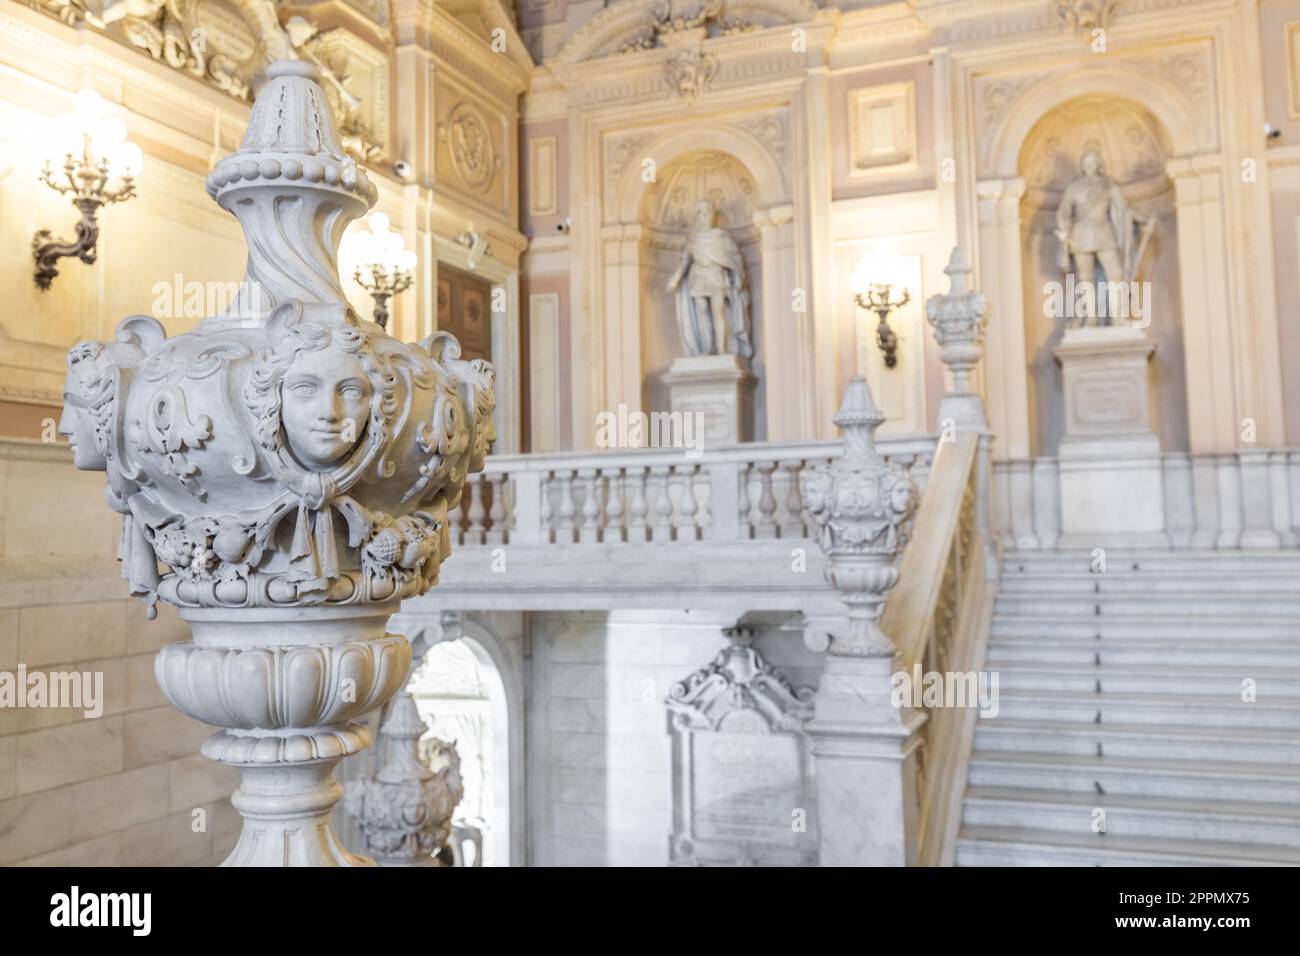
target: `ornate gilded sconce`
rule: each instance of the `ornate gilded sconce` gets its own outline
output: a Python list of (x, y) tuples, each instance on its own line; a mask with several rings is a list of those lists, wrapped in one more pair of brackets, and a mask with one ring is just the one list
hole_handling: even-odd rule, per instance
[(863, 310), (874, 312), (877, 316), (876, 342), (882, 353), (887, 368), (894, 368), (897, 363), (897, 336), (888, 323), (889, 314), (910, 302), (910, 292), (905, 284), (904, 271), (900, 262), (888, 257), (866, 255), (858, 261), (850, 278), (850, 284), (856, 304)]
[(352, 237), (353, 253), (359, 262), (354, 272), (354, 280), (370, 294), (374, 302), (374, 320), (381, 328), (385, 328), (388, 320), (388, 302), (391, 297), (401, 293), (411, 286), (417, 258), (414, 252), (406, 249), (401, 235), (390, 229), (388, 217), (382, 213), (373, 213), (367, 219), (371, 231), (357, 233)]
[[(81, 214), (74, 241), (55, 240), (48, 229), (38, 230), (32, 241), (36, 285), (46, 291), (57, 274), (56, 262), (61, 257), (76, 256), (89, 265), (96, 261), (99, 228), (97, 218), (99, 207), (129, 199), (135, 195), (135, 180), (142, 170), (143, 158), (140, 148), (126, 140), (126, 126), (119, 118), (109, 115), (108, 105), (94, 90), (83, 90), (75, 96), (76, 112), (54, 120), (49, 148), (40, 179), (47, 185), (70, 198)], [(61, 162), (61, 173), (55, 173), (54, 167)]]

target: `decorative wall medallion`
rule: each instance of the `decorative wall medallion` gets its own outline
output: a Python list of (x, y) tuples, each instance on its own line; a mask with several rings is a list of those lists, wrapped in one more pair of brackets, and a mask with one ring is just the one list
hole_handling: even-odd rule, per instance
[(665, 68), (669, 84), (677, 96), (691, 105), (709, 88), (719, 72), (720, 64), (716, 57), (696, 49), (682, 51), (672, 56), (668, 61)]
[(459, 177), (466, 185), (479, 190), (486, 190), (491, 184), (497, 164), (494, 147), (487, 123), (479, 110), (469, 103), (462, 103), (453, 110), (445, 126), (445, 132), (453, 165)]

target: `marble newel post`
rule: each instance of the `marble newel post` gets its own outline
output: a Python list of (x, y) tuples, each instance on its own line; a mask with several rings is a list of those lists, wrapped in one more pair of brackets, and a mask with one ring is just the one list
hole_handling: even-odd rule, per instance
[(832, 635), (814, 702), (814, 718), (806, 724), (814, 755), (821, 866), (868, 865), (905, 865), (915, 860), (916, 766), (917, 729), (925, 716), (891, 703), (894, 644), (878, 625), (886, 594), (898, 580), (895, 560), (907, 541), (915, 508), (916, 488), (902, 468), (884, 461), (876, 450), (874, 434), (884, 419), (873, 400), (864, 378), (851, 380), (833, 422), (844, 432), (844, 454), (827, 466), (800, 475), (804, 505), (820, 530), (820, 543), (830, 560), (827, 577), (848, 606), (847, 622), (841, 633)]
[(339, 283), (336, 252), (344, 228), (374, 203), (378, 190), (341, 148), (314, 66), (279, 61), (255, 101), (243, 146), (208, 175), (208, 195), (240, 220), (249, 250), (242, 296), (231, 312), (206, 318), (195, 331), (170, 338), (155, 320), (137, 315), (120, 323), (115, 343), (81, 343), (70, 352), (65, 422), (80, 466), (109, 472), (108, 503), (124, 516), (120, 555), (132, 593), (175, 605), (192, 628), (193, 641), (165, 646), (156, 660), (156, 678), (171, 704), (194, 718), (222, 729), (203, 744), (204, 756), (241, 768), (242, 782), (232, 801), (245, 820), (229, 865), (369, 865), (342, 848), (330, 825), (330, 812), (342, 794), (333, 767), (371, 742), (359, 719), (385, 703), (405, 681), (412, 656), (407, 638), (385, 632), (398, 603), (432, 588), (449, 549), (448, 513), (457, 507), (466, 473), (481, 469), (492, 430), (494, 372), (488, 363), (461, 361), (454, 337), (438, 333), (418, 346), (403, 344), (351, 311)]

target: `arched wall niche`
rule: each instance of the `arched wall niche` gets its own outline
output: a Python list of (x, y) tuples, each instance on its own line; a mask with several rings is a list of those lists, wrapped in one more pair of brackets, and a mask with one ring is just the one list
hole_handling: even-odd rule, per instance
[[(752, 369), (759, 381), (754, 398), (754, 441), (767, 438), (767, 410), (772, 403), (765, 359), (774, 340), (770, 323), (779, 320), (763, 307), (778, 286), (787, 290), (795, 286), (789, 176), (776, 146), (735, 123), (700, 117), (649, 135), (623, 132), (606, 134), (631, 144), (616, 173), (602, 209), (605, 237), (600, 253), (605, 321), (615, 328), (623, 350), (605, 357), (619, 385), (610, 391), (647, 411), (669, 408), (658, 377), (683, 352), (671, 297), (663, 290), (687, 235), (677, 212), (692, 209), (697, 198), (718, 197), (723, 222), (736, 239), (747, 261), (755, 353)], [(766, 118), (779, 129), (781, 122), (770, 115)]]
[(1217, 126), (1212, 109), (1206, 111), (1206, 104), (1197, 102), (1163, 75), (1135, 64), (1113, 61), (1093, 65), (1072, 63), (1028, 82), (992, 128), (984, 131), (978, 162), (981, 178), (1013, 178), (1020, 175), (1020, 161), (1026, 139), (1041, 120), (1060, 106), (1084, 97), (1108, 97), (1140, 104), (1160, 128), (1169, 158), (1190, 155), (1217, 148)]
[(1065, 281), (1057, 265), (1056, 214), (1064, 188), (1079, 175), (1079, 161), (1086, 149), (1097, 149), (1103, 157), (1106, 172), (1140, 214), (1157, 216), (1158, 225), (1141, 264), (1140, 279), (1149, 283), (1150, 326), (1146, 332), (1156, 347), (1151, 366), (1152, 422), (1164, 451), (1185, 451), (1188, 447), (1188, 432), (1177, 228), (1173, 185), (1164, 170), (1173, 144), (1165, 128), (1146, 107), (1128, 98), (1106, 93), (1091, 93), (1060, 103), (1043, 115), (1026, 134), (1017, 161), (1017, 173), (1024, 183), (1020, 220), (1030, 453), (1054, 457), (1065, 426), (1060, 370), (1053, 355), (1065, 327), (1065, 318), (1045, 316), (1046, 284)]
[[(667, 409), (670, 401), (660, 379), (676, 357), (686, 354), (675, 312), (675, 297), (664, 292), (665, 285), (676, 267), (694, 221), (697, 204), (702, 200), (711, 203), (718, 213), (717, 223), (729, 232), (740, 249), (746, 266), (752, 323), (763, 314), (761, 238), (754, 222), (755, 186), (750, 171), (731, 154), (707, 149), (685, 154), (658, 170), (656, 181), (644, 192), (638, 218), (642, 226), (645, 293), (641, 306), (642, 400), (647, 409)], [(755, 329), (752, 371), (762, 381), (766, 353), (760, 330)], [(765, 434), (764, 405), (761, 394), (755, 396), (755, 433)]]

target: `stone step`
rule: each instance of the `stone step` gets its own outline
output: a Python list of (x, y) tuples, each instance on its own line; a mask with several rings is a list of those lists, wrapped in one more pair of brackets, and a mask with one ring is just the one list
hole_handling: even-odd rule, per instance
[(1146, 691), (1159, 694), (1204, 695), (1240, 701), (1247, 680), (1254, 681), (1253, 690), (1256, 698), (1294, 697), (1300, 705), (1300, 672), (1258, 666), (1254, 668), (1220, 666), (1170, 665), (1164, 668), (1154, 668), (1148, 665), (1096, 664), (1075, 665), (1008, 662), (998, 667), (1000, 691), (1013, 690), (1138, 693)]
[(1236, 640), (1293, 642), (1300, 647), (1300, 618), (1246, 614), (1231, 618), (1217, 613), (1181, 619), (1176, 615), (1138, 617), (1113, 614), (1094, 615), (1090, 608), (1087, 614), (1068, 619), (1057, 613), (1020, 613), (995, 615), (992, 621), (991, 642), (1006, 637), (1035, 638), (1095, 638), (1098, 634), (1103, 638), (1151, 640), (1162, 639), (1216, 639), (1228, 646)]
[[(1269, 844), (1279, 847), (1300, 848), (1300, 806), (1296, 805), (1112, 795), (1103, 796), (1046, 790), (973, 787), (967, 793), (963, 808), (962, 825), (972, 827), (1024, 828), (1086, 835), (1094, 833), (1094, 827), (1104, 824), (1104, 837), (1148, 837), (1232, 843)], [(1105, 810), (1103, 819), (1097, 810)]]
[(1058, 618), (1088, 618), (1112, 616), (1136, 618), (1153, 617), (1165, 619), (1170, 617), (1189, 618), (1204, 615), (1229, 618), (1240, 622), (1255, 617), (1292, 619), (1300, 622), (1300, 594), (1266, 593), (1234, 595), (1219, 594), (1178, 596), (1129, 594), (1081, 594), (1059, 593), (1042, 590), (1023, 594), (1011, 593), (1001, 590), (995, 600), (994, 613), (1000, 616), (1019, 615), (1054, 616)]
[[(1122, 570), (1130, 573), (1177, 576), (1201, 573), (1222, 573), (1228, 576), (1247, 576), (1257, 572), (1267, 574), (1300, 573), (1300, 549), (1281, 550), (1135, 550), (1108, 548), (1106, 552), (1107, 575)], [(1091, 573), (1094, 560), (1091, 548), (1065, 551), (1005, 551), (999, 567), (1004, 581), (1019, 574), (1052, 571), (1078, 571)]]
[(997, 751), (1013, 753), (1096, 755), (1100, 744), (1102, 755), (1118, 758), (1156, 758), (1300, 765), (1300, 734), (1293, 729), (1222, 727), (1165, 727), (1147, 724), (1086, 723), (1048, 720), (1036, 721), (1013, 720), (1000, 717), (975, 721), (974, 746), (977, 751)]
[(1176, 576), (1118, 571), (1096, 574), (1083, 571), (1036, 571), (1021, 574), (1005, 575), (1000, 584), (1001, 593), (1010, 595), (1035, 594), (1046, 592), (1065, 594), (1136, 594), (1156, 596), (1173, 600), (1189, 595), (1205, 597), (1276, 593), (1287, 595), (1300, 594), (1300, 574), (1293, 571), (1239, 573), (1182, 573)]
[(1249, 799), (1253, 801), (1300, 806), (1300, 767), (1219, 761), (1105, 757), (1061, 754), (1027, 754), (976, 751), (971, 756), (968, 788), (989, 787), (1056, 790), (1104, 796), (1129, 795), (1184, 798), (1215, 801)]
[(1206, 695), (1161, 695), (1145, 693), (1122, 694), (1117, 692), (1085, 693), (1057, 691), (999, 690), (999, 717), (1017, 720), (1053, 720), (1094, 723), (1101, 714), (1101, 723), (1278, 728), (1290, 728), (1300, 733), (1300, 700), (1290, 698), (1257, 700), (1248, 704), (1235, 697), (1212, 698)]
[(1006, 827), (964, 827), (959, 831), (955, 861), (958, 866), (1273, 866), (1300, 865), (1300, 852), (1291, 848), (1150, 837), (1123, 837), (1110, 834), (1082, 834)]
[(1016, 638), (1000, 637), (987, 648), (987, 661), (990, 668), (1022, 662), (1048, 664), (1094, 664), (1099, 654), (1102, 664), (1163, 666), (1192, 665), (1264, 666), (1286, 668), (1300, 668), (1300, 643), (1265, 642), (1251, 643), (1208, 640), (1187, 640), (1097, 639), (1090, 636), (1081, 638)]

